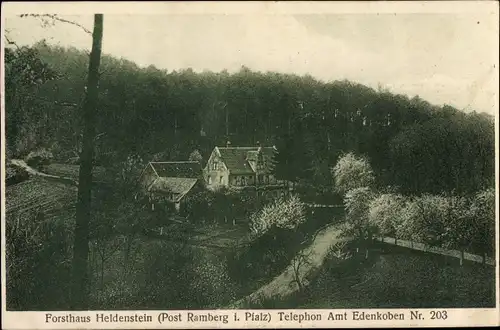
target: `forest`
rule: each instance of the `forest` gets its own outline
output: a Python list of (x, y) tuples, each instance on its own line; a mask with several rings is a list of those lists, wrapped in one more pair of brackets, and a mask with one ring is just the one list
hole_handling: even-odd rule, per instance
[[(376, 235), (418, 240), (429, 245), (465, 249), (491, 256), (494, 238), (492, 206), (494, 202), (495, 160), (494, 118), (486, 113), (464, 112), (450, 105), (436, 106), (417, 96), (412, 98), (345, 80), (326, 82), (311, 77), (273, 72), (255, 72), (244, 66), (237, 72), (195, 72), (190, 69), (178, 71), (161, 70), (153, 66), (141, 67), (125, 59), (102, 54), (98, 73), (97, 102), (92, 164), (110, 170), (115, 179), (110, 188), (92, 189), (92, 201), (88, 206), (89, 238), (82, 243), (91, 246), (83, 257), (88, 258), (90, 271), (88, 306), (95, 308), (193, 308), (220, 307), (250, 292), (280, 272), (294, 257), (304, 239), (296, 233), (310, 220), (302, 202), (304, 196), (332, 204), (344, 203), (346, 213), (342, 230), (358, 244), (368, 245)], [(245, 207), (252, 204), (239, 195), (223, 192), (199, 194), (194, 219), (246, 217), (255, 237), (246, 251), (236, 251), (220, 260), (187, 245), (143, 238), (139, 233), (145, 225), (163, 221), (170, 215), (151, 212), (132, 196), (139, 171), (150, 161), (186, 160), (194, 155), (204, 164), (213, 148), (228, 144), (234, 146), (275, 145), (278, 151), (274, 168), (276, 177), (294, 182), (300, 198), (272, 202), (259, 209)], [(10, 47), (5, 49), (6, 160), (17, 159), (49, 158), (54, 163), (82, 164), (84, 140), (84, 100), (88, 96), (89, 54), (81, 50), (56, 46), (41, 41), (30, 47)], [(69, 298), (65, 292), (70, 279), (72, 238), (82, 237), (73, 228), (76, 189), (38, 179), (9, 185), (7, 227), (9, 270), (9, 304), (15, 308), (65, 308)], [(30, 203), (57, 204), (64, 212), (51, 222), (48, 215), (31, 209), (19, 221), (27, 198)], [(241, 272), (250, 279), (243, 289), (230, 276), (231, 272)], [(187, 241), (191, 232), (182, 228), (170, 234)], [(304, 230), (309, 234), (317, 228)]]
[[(467, 194), (494, 185), (494, 118), (484, 113), (466, 113), (448, 105), (436, 106), (418, 97), (411, 98), (381, 89), (377, 90), (349, 81), (322, 82), (312, 77), (270, 72), (255, 72), (243, 66), (238, 73), (218, 72), (196, 73), (189, 69), (178, 71), (160, 70), (152, 66), (141, 68), (127, 60), (103, 54), (100, 71), (95, 146), (95, 161), (105, 166), (122, 162), (130, 155), (138, 155), (144, 160), (186, 160), (194, 149), (199, 150), (205, 160), (214, 146), (223, 146), (229, 141), (234, 146), (275, 145), (279, 152), (276, 172), (278, 176), (322, 189), (332, 185), (330, 170), (342, 153), (351, 152), (365, 155), (372, 164), (379, 185), (397, 187), (401, 192), (416, 194), (450, 191)], [(20, 158), (37, 149), (49, 150), (56, 160), (65, 162), (78, 156), (82, 146), (82, 120), (81, 111), (88, 67), (88, 54), (80, 50), (49, 45), (41, 41), (32, 47), (6, 48), (6, 124), (7, 157)]]

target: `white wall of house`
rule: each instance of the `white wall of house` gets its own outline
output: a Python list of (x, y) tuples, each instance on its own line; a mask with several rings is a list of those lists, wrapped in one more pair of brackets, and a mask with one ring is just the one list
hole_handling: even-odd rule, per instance
[(215, 188), (223, 186), (229, 186), (229, 171), (220, 157), (217, 148), (214, 148), (205, 168), (205, 179), (208, 188)]

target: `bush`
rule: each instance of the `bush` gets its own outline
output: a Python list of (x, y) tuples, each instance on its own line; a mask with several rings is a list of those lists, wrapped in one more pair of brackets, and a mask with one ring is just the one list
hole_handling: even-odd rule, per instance
[(26, 163), (30, 166), (37, 167), (50, 164), (50, 163), (53, 158), (53, 154), (49, 151), (45, 149), (42, 148), (35, 151), (30, 152), (25, 158)]
[(302, 235), (296, 231), (279, 229), (274, 227), (254, 240), (253, 240), (250, 245), (241, 250), (234, 253), (229, 261), (230, 270), (231, 276), (244, 285), (249, 285), (246, 283), (264, 280), (268, 280), (277, 275), (288, 265), (293, 257), (302, 247)]
[(5, 250), (6, 264), (7, 310), (59, 310), (66, 309), (69, 302), (67, 293), (69, 289), (72, 234), (72, 223), (66, 219), (48, 219), (41, 210), (33, 210), (19, 214), (6, 216), (6, 246)]
[(25, 169), (7, 164), (6, 167), (5, 179), (5, 183), (7, 186), (19, 183), (28, 179), (29, 175)]
[(221, 262), (210, 257), (205, 253), (200, 253), (195, 256), (194, 262), (190, 265), (189, 270), (193, 277), (189, 287), (189, 292), (191, 299), (195, 298), (198, 303), (196, 306), (206, 308), (217, 308), (225, 305), (236, 299), (236, 287), (229, 276), (227, 266), (227, 262)]

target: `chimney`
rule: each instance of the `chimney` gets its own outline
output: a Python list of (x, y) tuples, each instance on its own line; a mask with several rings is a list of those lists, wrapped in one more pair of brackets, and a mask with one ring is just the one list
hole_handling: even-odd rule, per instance
[(258, 149), (257, 147), (257, 151), (259, 154), (262, 150), (262, 146), (261, 148), (260, 143), (261, 142), (257, 141), (257, 145)]

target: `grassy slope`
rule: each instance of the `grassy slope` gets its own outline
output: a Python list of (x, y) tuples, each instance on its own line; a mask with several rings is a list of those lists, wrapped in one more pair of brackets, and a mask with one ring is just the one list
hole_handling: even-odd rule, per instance
[(11, 215), (17, 214), (33, 210), (39, 210), (47, 213), (65, 208), (67, 209), (73, 207), (76, 199), (76, 188), (66, 184), (49, 181), (42, 178), (35, 177), (26, 181), (10, 186), (6, 187), (5, 201), (7, 218)]
[(401, 248), (384, 247), (385, 251), (379, 251), (375, 253), (372, 259), (366, 262), (360, 260), (339, 264), (332, 262), (328, 265), (313, 284), (307, 298), (293, 307), (300, 308), (426, 308), (438, 307), (442, 308), (489, 307), (494, 306), (495, 294), (495, 271), (493, 267), (467, 263), (460, 267), (457, 260)]

